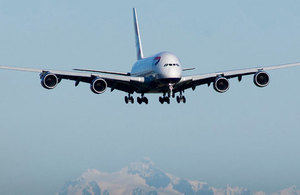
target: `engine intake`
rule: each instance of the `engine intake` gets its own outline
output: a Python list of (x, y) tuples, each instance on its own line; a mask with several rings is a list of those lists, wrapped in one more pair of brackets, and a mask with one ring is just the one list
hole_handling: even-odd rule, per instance
[(55, 74), (49, 73), (45, 73), (41, 78), (41, 84), (44, 88), (48, 89), (52, 89), (56, 87), (59, 82), (58, 78)]
[(106, 88), (107, 88), (107, 84), (105, 80), (100, 78), (95, 78), (92, 82), (90, 86), (90, 87), (92, 91), (93, 92), (97, 94), (101, 94), (101, 93), (105, 92)]
[(229, 83), (228, 79), (227, 79), (224, 77), (220, 77), (222, 76), (218, 77), (217, 77), (214, 83), (214, 88), (217, 92), (222, 93), (226, 92), (229, 88)]
[(266, 72), (260, 71), (258, 72), (254, 75), (254, 82), (256, 86), (261, 87), (266, 87), (269, 83), (270, 79), (269, 81), (269, 76)]

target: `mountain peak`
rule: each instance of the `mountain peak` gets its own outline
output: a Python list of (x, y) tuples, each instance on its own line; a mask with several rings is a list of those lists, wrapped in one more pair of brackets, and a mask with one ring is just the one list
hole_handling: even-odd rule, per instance
[(154, 173), (156, 169), (154, 166), (154, 164), (149, 158), (145, 158), (140, 161), (131, 163), (128, 167), (128, 173), (133, 174), (137, 174), (143, 177), (148, 177), (154, 174)]
[(141, 162), (137, 162), (131, 163), (128, 167), (128, 173), (134, 175), (138, 175), (142, 178), (145, 179), (147, 185), (152, 186), (158, 188), (163, 188), (167, 187), (170, 183), (171, 180), (170, 179), (164, 172), (154, 166), (154, 164), (149, 158), (145, 158), (140, 161)]

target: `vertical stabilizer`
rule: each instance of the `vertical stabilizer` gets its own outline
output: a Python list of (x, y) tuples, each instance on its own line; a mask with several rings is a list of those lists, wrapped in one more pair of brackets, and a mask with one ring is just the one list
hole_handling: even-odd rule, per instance
[(136, 10), (137, 9), (133, 8), (134, 23), (135, 35), (136, 46), (137, 54), (137, 58), (138, 60), (143, 59), (143, 53), (141, 41), (140, 35), (138, 22)]

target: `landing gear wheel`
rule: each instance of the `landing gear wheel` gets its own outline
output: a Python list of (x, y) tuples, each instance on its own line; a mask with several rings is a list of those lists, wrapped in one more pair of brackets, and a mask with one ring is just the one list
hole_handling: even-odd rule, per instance
[(184, 95), (182, 98), (183, 103), (186, 103), (186, 99)]
[(141, 104), (144, 102), (146, 104), (148, 104), (148, 99), (147, 98), (142, 96), (143, 97), (137, 97), (137, 101), (140, 105)]
[(159, 101), (162, 105), (165, 101), (167, 104), (170, 104), (170, 98), (166, 96), (162, 97), (159, 97)]
[(139, 97), (137, 97), (137, 101), (139, 105), (140, 104), (142, 103), (142, 99)]
[(148, 104), (148, 99), (145, 97), (143, 97), (142, 100), (145, 104)]
[(128, 104), (130, 102), (132, 105), (134, 102), (134, 98), (130, 95), (132, 94), (128, 94), (128, 96), (125, 96), (124, 99), (126, 104)]
[(159, 101), (162, 105), (164, 103), (164, 99), (161, 97), (159, 97)]
[(164, 102), (168, 103), (169, 105), (170, 103), (170, 98), (169, 97), (165, 97), (164, 100)]
[(183, 91), (180, 91), (180, 95), (177, 96), (176, 99), (179, 104), (181, 102), (186, 103), (186, 100), (185, 96), (182, 95)]

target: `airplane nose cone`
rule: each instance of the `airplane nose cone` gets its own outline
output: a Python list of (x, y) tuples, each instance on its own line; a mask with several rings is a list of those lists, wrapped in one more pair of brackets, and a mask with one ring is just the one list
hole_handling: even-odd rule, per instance
[(181, 78), (181, 72), (179, 68), (170, 68), (168, 69), (167, 69), (163, 71), (161, 71), (160, 76), (162, 78)]
[(158, 78), (161, 82), (166, 83), (174, 83), (178, 82), (181, 78), (182, 74), (181, 76), (181, 70), (178, 66), (177, 68), (173, 67), (171, 68), (166, 68), (160, 71), (160, 73), (158, 75), (159, 78)]
[(157, 75), (159, 80), (164, 81), (168, 81), (177, 82), (181, 79), (182, 73), (181, 64), (180, 66), (180, 61), (174, 54), (167, 52), (163, 52), (159, 54), (159, 61), (157, 65)]

